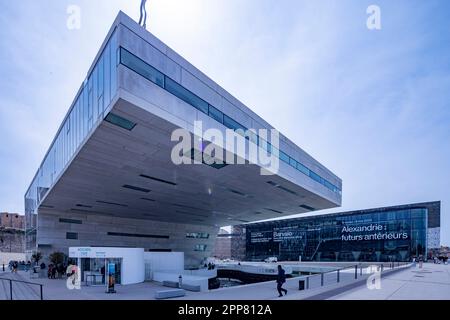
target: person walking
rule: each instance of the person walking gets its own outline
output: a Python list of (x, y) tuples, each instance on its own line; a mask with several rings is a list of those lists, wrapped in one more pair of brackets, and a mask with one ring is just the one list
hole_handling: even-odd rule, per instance
[(56, 279), (57, 269), (57, 265), (53, 265), (53, 267), (51, 271), (51, 279)]
[(282, 287), (286, 280), (285, 270), (280, 266), (282, 265), (278, 265), (278, 269), (277, 282), (277, 290), (279, 294), (279, 298), (283, 296), (282, 292), (284, 292), (285, 296), (287, 294), (287, 290), (283, 288)]

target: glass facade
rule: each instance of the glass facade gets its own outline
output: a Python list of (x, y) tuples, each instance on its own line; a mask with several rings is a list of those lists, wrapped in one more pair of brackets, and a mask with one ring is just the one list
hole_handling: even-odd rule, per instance
[(428, 208), (403, 209), (372, 211), (347, 214), (339, 214), (275, 221), (246, 225), (246, 260), (259, 261), (275, 256), (284, 261), (347, 261), (410, 261), (413, 256), (426, 255), (426, 242), (428, 214)]
[[(236, 130), (240, 129), (245, 131), (248, 129), (232, 118), (222, 112), (204, 100), (188, 90), (147, 63), (134, 55), (127, 50), (121, 47), (120, 50), (120, 63), (126, 67), (142, 76), (148, 80), (159, 86), (190, 105), (222, 124), (229, 129)], [(268, 152), (276, 156), (282, 161), (289, 165), (293, 168), (314, 180), (333, 192), (342, 195), (341, 189), (320, 176), (310, 169), (303, 165), (287, 154), (275, 148), (261, 137), (257, 136), (251, 140)]]
[(30, 253), (36, 249), (36, 220), (37, 209), (41, 201), (65, 169), (72, 157), (88, 135), (104, 117), (108, 107), (117, 90), (117, 78), (118, 52), (117, 33), (113, 32), (108, 42), (94, 67), (83, 84), (40, 167), (25, 195), (26, 237), (26, 252)]

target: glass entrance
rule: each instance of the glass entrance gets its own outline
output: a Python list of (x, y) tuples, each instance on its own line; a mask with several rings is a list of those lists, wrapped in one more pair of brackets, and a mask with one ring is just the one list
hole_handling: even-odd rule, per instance
[(81, 258), (81, 277), (82, 281), (87, 285), (101, 285), (105, 284), (105, 258)]

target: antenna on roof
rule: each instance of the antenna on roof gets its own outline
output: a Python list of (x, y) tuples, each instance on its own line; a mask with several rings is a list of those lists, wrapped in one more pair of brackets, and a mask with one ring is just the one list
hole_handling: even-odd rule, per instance
[(140, 13), (139, 25), (143, 26), (144, 29), (146, 29), (146, 23), (147, 17), (146, 4), (147, 0), (141, 0)]

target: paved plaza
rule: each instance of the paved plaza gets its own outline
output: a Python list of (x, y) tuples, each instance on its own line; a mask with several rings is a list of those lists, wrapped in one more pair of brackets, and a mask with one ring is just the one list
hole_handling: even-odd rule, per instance
[(364, 285), (354, 289), (350, 290), (330, 298), (334, 300), (422, 300), (450, 300), (450, 265), (426, 263), (421, 270), (419, 267), (412, 267), (401, 272), (393, 273), (382, 278), (380, 290), (370, 290)]
[[(367, 286), (367, 279), (371, 275), (364, 270), (362, 276), (359, 272), (356, 281), (352, 270), (340, 272), (338, 284), (336, 271), (324, 275), (324, 286), (321, 286), (321, 276), (317, 275), (310, 277), (308, 290), (298, 291), (299, 280), (306, 278), (304, 277), (288, 279), (284, 287), (289, 290), (287, 296), (278, 299), (275, 281), (232, 287), (197, 293), (186, 291), (186, 296), (180, 300), (300, 300), (304, 299), (323, 300), (404, 300), (427, 299), (450, 300), (450, 265), (442, 265), (427, 263), (421, 268), (417, 267), (407, 267), (391, 270), (385, 270), (381, 277), (381, 288), (370, 290)], [(33, 282), (44, 285), (44, 300), (153, 300), (156, 292), (169, 289), (154, 282), (147, 282), (134, 285), (116, 286), (117, 294), (105, 294), (105, 286), (82, 286), (81, 290), (67, 290), (65, 279), (29, 279), (29, 274), (22, 272), (16, 274), (6, 273), (0, 273), (0, 277)], [(39, 299), (39, 286), (18, 283), (13, 285), (13, 298), (19, 300)], [(0, 283), (0, 299), (7, 300), (10, 296), (9, 281), (3, 280)]]

